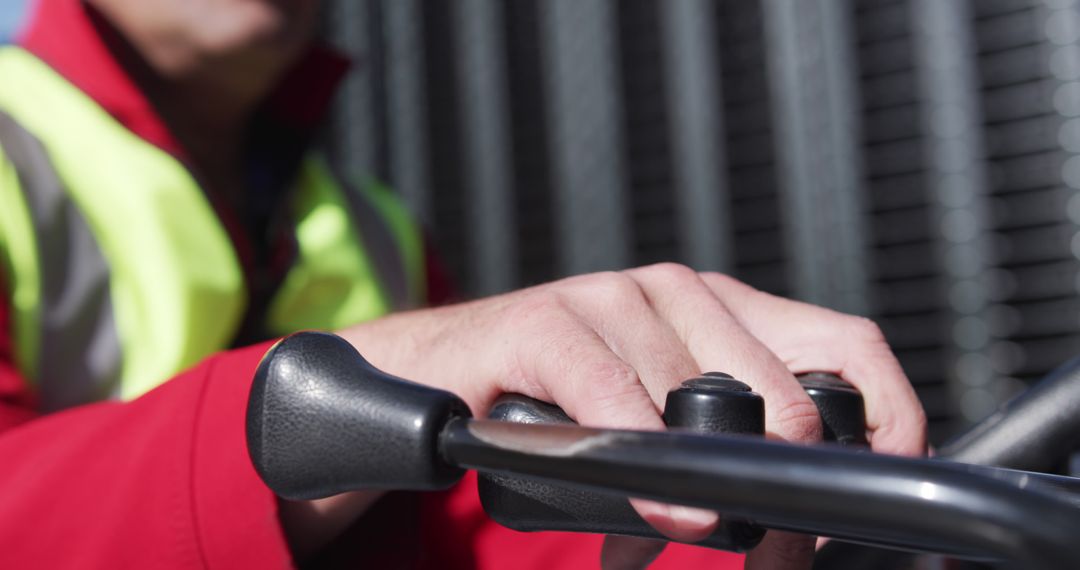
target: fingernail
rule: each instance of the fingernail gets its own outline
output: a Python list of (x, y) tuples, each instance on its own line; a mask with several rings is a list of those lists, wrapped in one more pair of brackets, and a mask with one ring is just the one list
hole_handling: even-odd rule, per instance
[(674, 520), (671, 505), (645, 500), (638, 499), (633, 501), (639, 513), (645, 520), (661, 524), (665, 522)]
[(696, 530), (710, 527), (714, 525), (718, 522), (719, 518), (718, 514), (712, 511), (678, 505), (674, 505), (670, 507), (672, 517), (680, 527), (686, 530)]

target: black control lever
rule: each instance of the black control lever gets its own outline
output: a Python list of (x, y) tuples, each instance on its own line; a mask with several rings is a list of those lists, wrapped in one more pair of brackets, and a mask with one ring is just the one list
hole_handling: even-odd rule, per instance
[(464, 469), (527, 477), (538, 481), (719, 511), (757, 521), (767, 527), (962, 556), (1010, 560), (1025, 567), (1080, 568), (1080, 550), (1073, 546), (1080, 527), (1074, 506), (1026, 477), (1021, 484), (965, 471), (962, 465), (777, 443), (746, 437), (594, 429), (571, 426), (533, 425), (471, 419), (464, 404), (454, 395), (399, 379), (372, 368), (345, 340), (323, 333), (300, 333), (281, 341), (266, 355), (254, 378), (247, 419), (248, 446), (255, 468), (269, 487), (281, 496), (294, 499), (316, 498), (364, 488), (427, 489), (445, 487), (459, 478)]
[[(479, 474), (479, 493), (485, 512), (500, 524), (519, 531), (539, 531), (550, 530), (629, 535), (657, 539), (666, 539), (638, 515), (626, 498), (501, 474)], [(688, 380), (668, 394), (663, 416), (666, 425), (671, 428), (709, 434), (764, 435), (764, 400), (748, 386), (723, 373), (708, 373), (700, 377)], [(489, 419), (530, 424), (576, 425), (559, 407), (519, 395), (507, 395), (498, 400), (489, 414)], [(697, 544), (713, 548), (741, 552), (755, 547), (765, 534), (763, 528), (736, 517), (723, 517), (715, 531)]]
[(798, 375), (798, 380), (817, 407), (822, 420), (823, 438), (826, 442), (833, 442), (846, 446), (869, 447), (866, 432), (865, 407), (862, 395), (850, 384), (834, 374), (821, 372), (811, 372)]
[[(627, 535), (658, 539), (665, 539), (637, 514), (626, 499), (601, 493), (591, 493), (565, 486), (541, 483), (517, 477), (481, 474), (479, 478), (479, 490), (482, 503), (488, 515), (504, 526), (521, 531), (555, 530)], [(705, 434), (718, 434), (764, 436), (764, 400), (745, 384), (724, 373), (710, 372), (687, 381), (667, 395), (663, 418), (669, 429), (683, 429)], [(818, 407), (822, 417), (825, 440), (843, 445), (866, 446), (865, 419), (862, 396), (852, 386), (835, 375), (816, 372), (798, 376), (800, 383)], [(489, 419), (528, 423), (573, 424), (572, 420), (558, 407), (515, 394), (500, 398), (490, 413)], [(713, 548), (740, 552), (754, 548), (763, 536), (764, 530), (751, 522), (722, 516), (721, 523), (711, 535), (696, 544)]]

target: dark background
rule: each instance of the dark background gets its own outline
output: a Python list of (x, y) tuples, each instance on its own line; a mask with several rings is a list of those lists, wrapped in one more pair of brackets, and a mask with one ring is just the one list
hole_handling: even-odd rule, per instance
[(327, 12), (327, 34), (360, 58), (361, 68), (344, 94), (329, 141), (339, 161), (390, 181), (426, 221), (453, 273), (469, 295), (488, 294), (575, 273), (670, 260), (731, 273), (763, 289), (870, 316), (881, 324), (927, 406), (935, 441), (985, 415), (1030, 380), (1080, 351), (1080, 301), (1078, 297), (1080, 186), (1080, 10), (1068, 0), (812, 0), (720, 1), (696, 0), (340, 0)]
[[(327, 0), (323, 33), (358, 61), (325, 137), (327, 149), (349, 172), (388, 180), (424, 220), (461, 288), (470, 295), (490, 294), (571, 274), (670, 260), (731, 273), (761, 288), (872, 317), (882, 325), (927, 407), (935, 442), (988, 412), (1024, 385), (1080, 351), (1080, 197), (1080, 8), (1070, 0)], [(0, 0), (0, 39), (8, 35), (26, 0)]]

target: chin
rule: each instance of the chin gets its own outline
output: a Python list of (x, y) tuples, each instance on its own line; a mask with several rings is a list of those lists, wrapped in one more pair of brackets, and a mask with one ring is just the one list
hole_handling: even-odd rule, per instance
[(229, 0), (227, 9), (218, 10), (211, 23), (204, 21), (201, 30), (202, 51), (207, 54), (235, 53), (254, 49), (286, 55), (296, 51), (309, 42), (314, 33), (318, 3), (312, 0)]

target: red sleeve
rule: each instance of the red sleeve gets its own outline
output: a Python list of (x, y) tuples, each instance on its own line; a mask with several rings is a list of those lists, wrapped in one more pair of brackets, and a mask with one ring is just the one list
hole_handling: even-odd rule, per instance
[(247, 455), (244, 434), (244, 417), (250, 383), (258, 361), (269, 346), (264, 344), (218, 355), (129, 403), (103, 402), (41, 417), (0, 433), (0, 490), (0, 559), (5, 567), (89, 568), (94, 567), (165, 568), (285, 568), (293, 564), (278, 522), (275, 496), (260, 482)]

